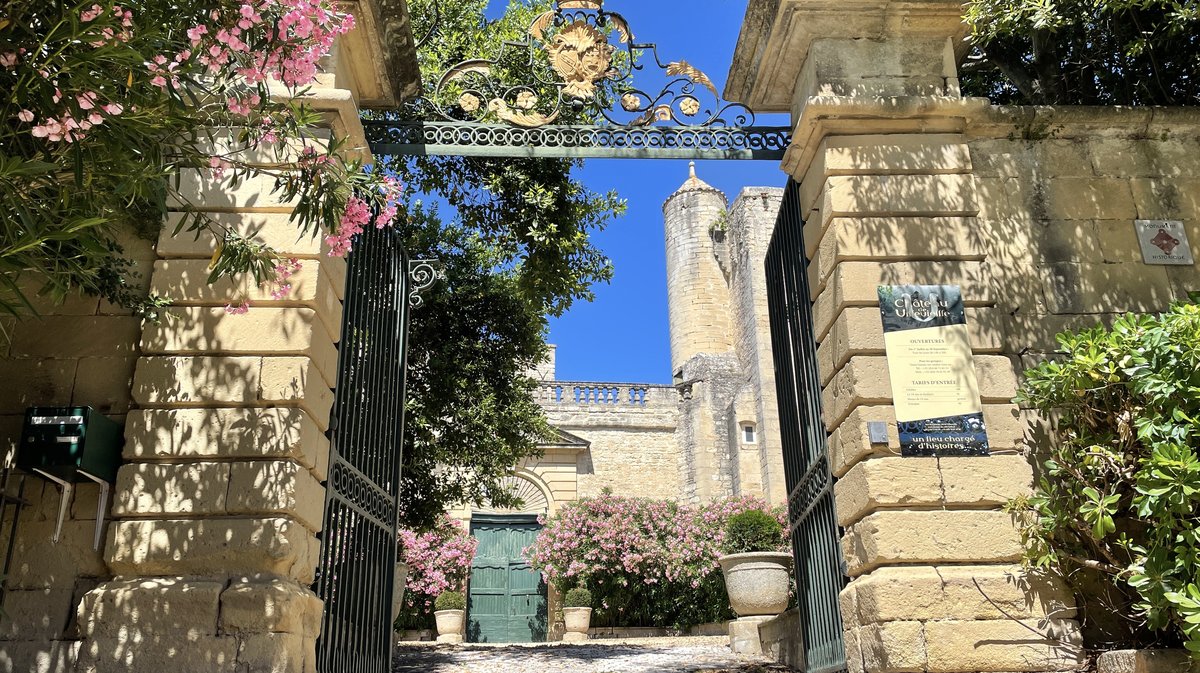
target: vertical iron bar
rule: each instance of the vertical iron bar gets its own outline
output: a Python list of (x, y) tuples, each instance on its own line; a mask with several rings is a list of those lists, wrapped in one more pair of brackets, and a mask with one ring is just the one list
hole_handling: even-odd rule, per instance
[(369, 229), (359, 236), (349, 257), (333, 421), (319, 580), (315, 588), (325, 602), (324, 629), (317, 645), (321, 673), (388, 673), (391, 665), (391, 609), (396, 559), (397, 510), (405, 386), (403, 360), (407, 338), (408, 314), (395, 297), (404, 296), (407, 285), (405, 258), (399, 237), (389, 230)]
[(804, 253), (803, 222), (800, 215), (799, 184), (789, 180), (766, 260), (769, 311), (780, 419), (780, 431), (788, 496), (789, 520), (795, 564), (795, 575), (806, 673), (837, 673), (847, 671), (838, 596), (845, 581), (841, 571), (839, 539), (826, 446), (826, 432), (821, 416), (820, 399), (821, 389), (807, 271), (808, 259)]

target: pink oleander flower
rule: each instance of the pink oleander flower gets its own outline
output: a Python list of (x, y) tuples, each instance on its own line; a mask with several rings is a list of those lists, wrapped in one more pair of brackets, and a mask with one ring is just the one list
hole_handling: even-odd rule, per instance
[(91, 8), (83, 11), (80, 16), (80, 20), (85, 23), (92, 21), (104, 13), (103, 8), (97, 4), (93, 4)]
[(34, 118), (34, 114), (31, 110), (23, 109), (16, 115), (19, 120), (27, 123), (32, 122)]
[(242, 315), (248, 313), (250, 306), (250, 302), (246, 299), (242, 299), (241, 302), (235, 305), (232, 303), (227, 303), (224, 308), (225, 312), (230, 315)]
[(279, 261), (274, 268), (275, 274), (275, 279), (269, 282), (269, 286), (273, 288), (271, 292), (272, 298), (276, 300), (284, 300), (292, 290), (292, 283), (286, 282), (302, 269), (302, 264), (295, 256), (287, 259)]
[(410, 567), (406, 584), (405, 603), (408, 608), (427, 615), (431, 614), (434, 598), (447, 591), (461, 591), (465, 589), (477, 543), (462, 526), (443, 514), (431, 530), (421, 531), (405, 528), (400, 529), (398, 536), (400, 559)]
[(42, 124), (34, 126), (32, 130), (32, 136), (39, 138), (46, 138), (52, 141), (56, 141), (61, 140), (61, 127), (58, 121), (53, 118), (46, 118)]
[(111, 115), (115, 116), (119, 115), (123, 113), (123, 106), (117, 103), (110, 103), (102, 106), (102, 109), (107, 113)]
[(7, 68), (11, 68), (17, 64), (18, 56), (16, 52), (10, 52), (12, 51), (0, 53), (0, 66)]
[(216, 156), (210, 156), (208, 163), (212, 177), (216, 180), (221, 180), (223, 177), (225, 172), (231, 165), (228, 161)]
[(233, 113), (245, 116), (250, 114), (250, 108), (242, 102), (241, 98), (233, 97), (229, 97), (226, 102), (226, 106), (229, 111)]

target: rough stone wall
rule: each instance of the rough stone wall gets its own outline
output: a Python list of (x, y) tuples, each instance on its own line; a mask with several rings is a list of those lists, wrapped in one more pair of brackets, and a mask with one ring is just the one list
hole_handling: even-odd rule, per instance
[[(981, 242), (987, 255), (984, 269), (992, 281), (996, 308), (987, 327), (995, 331), (1006, 354), (1028, 354), (1023, 363), (1055, 348), (1054, 334), (1063, 329), (1092, 325), (1127, 311), (1154, 312), (1200, 288), (1200, 273), (1195, 266), (1145, 265), (1133, 225), (1134, 219), (1183, 220), (1194, 254), (1200, 250), (1200, 112), (1189, 110), (1111, 110), (1095, 108), (1043, 112), (1041, 117), (1018, 121), (996, 109), (976, 119), (967, 132), (978, 194)], [(1043, 136), (1033, 140), (1019, 139), (1040, 129)]]
[[(141, 322), (127, 312), (97, 298), (74, 296), (57, 306), (35, 295), (31, 298), (41, 317), (17, 321), (6, 318), (0, 375), (6, 383), (0, 398), (0, 455), (11, 462), (21, 435), (24, 410), (30, 406), (90, 406), (123, 425), (130, 406), (130, 387), (139, 350), (136, 344)], [(99, 486), (91, 483), (77, 485), (59, 543), (51, 543), (59, 506), (59, 491), (50, 482), (28, 475), (24, 495), (30, 505), (21, 509), (12, 564), (4, 581), (3, 615), (0, 619), (0, 672), (68, 670), (74, 666), (81, 637), (75, 612), (84, 594), (111, 575), (102, 551), (93, 549)], [(129, 235), (122, 240), (128, 255), (137, 262), (147, 284), (154, 254), (154, 243)], [(14, 510), (10, 505), (0, 526), (0, 549), (7, 549)], [(18, 477), (14, 477), (8, 492), (16, 495)]]
[(591, 449), (580, 454), (576, 465), (579, 497), (597, 496), (607, 487), (618, 495), (664, 499), (678, 498), (679, 489), (676, 447), (674, 433), (668, 430), (639, 428), (611, 429), (577, 427), (570, 429), (573, 433), (591, 442)]
[(536, 367), (529, 372), (529, 376), (538, 381), (553, 381), (556, 377), (556, 352), (557, 346), (553, 345), (548, 345), (548, 355), (546, 359)]
[[(571, 454), (577, 497), (597, 496), (606, 486), (619, 495), (632, 495), (656, 498), (678, 498), (680, 491), (680, 456), (675, 439), (678, 416), (678, 393), (671, 386), (661, 386), (556, 382), (553, 386), (543, 386), (543, 391), (558, 389), (554, 395), (543, 395), (540, 401), (547, 414), (550, 424), (590, 442), (589, 449)], [(566, 452), (553, 454), (558, 468), (546, 477), (549, 485), (552, 478), (561, 482), (560, 491), (565, 497), (570, 491)], [(574, 391), (577, 385), (587, 390), (605, 389), (622, 391), (607, 398), (589, 397), (576, 399)], [(629, 403), (630, 388), (645, 392), (645, 403)], [(540, 471), (552, 456), (548, 454), (534, 469)]]
[[(781, 188), (754, 187), (743, 189), (730, 209), (727, 233), (731, 315), (739, 364), (746, 377), (746, 391), (753, 407), (738, 415), (736, 422), (751, 421), (757, 426), (757, 444), (750, 446), (743, 444), (738, 428), (734, 428), (734, 440), (740, 451), (748, 454), (742, 474), (743, 491), (759, 490), (770, 503), (783, 503), (786, 499), (781, 447), (778, 432), (778, 412), (766, 287), (765, 256), (774, 228), (783, 193)], [(757, 474), (747, 474), (747, 469), (753, 469)]]
[(681, 472), (682, 498), (694, 502), (703, 502), (739, 494), (742, 481), (739, 473), (741, 465), (737, 429), (736, 401), (745, 384), (745, 376), (732, 352), (718, 355), (702, 354), (694, 356), (683, 364), (684, 390), (677, 439), (682, 461)]

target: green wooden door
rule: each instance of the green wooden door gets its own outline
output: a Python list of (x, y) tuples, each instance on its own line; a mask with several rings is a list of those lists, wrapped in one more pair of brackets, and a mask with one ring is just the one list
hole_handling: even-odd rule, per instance
[(534, 518), (527, 516), (474, 516), (471, 523), (471, 533), (479, 542), (472, 568), (469, 589), (467, 637), (470, 642), (511, 643), (545, 641), (547, 632), (547, 607), (545, 590), (539, 573), (531, 569), (522, 557), (522, 550), (533, 543), (541, 527)]

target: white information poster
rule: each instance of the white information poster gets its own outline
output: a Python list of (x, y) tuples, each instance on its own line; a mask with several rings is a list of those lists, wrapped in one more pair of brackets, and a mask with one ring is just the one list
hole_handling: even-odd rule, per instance
[(906, 456), (964, 455), (989, 455), (989, 450), (980, 397), (960, 290), (957, 286), (905, 285), (878, 287), (886, 351), (902, 452)]

